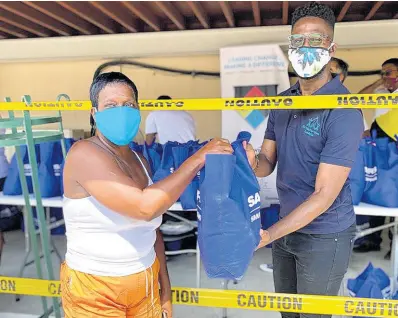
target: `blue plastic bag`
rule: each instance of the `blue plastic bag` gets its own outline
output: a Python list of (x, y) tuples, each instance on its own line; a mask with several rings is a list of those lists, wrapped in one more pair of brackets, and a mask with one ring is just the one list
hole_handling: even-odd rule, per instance
[[(15, 152), (11, 161), (9, 168), (8, 174), (5, 181), (3, 191), (3, 195), (22, 195), (22, 190), (21, 183), (19, 177), (19, 173), (16, 155)], [(24, 166), (25, 175), (27, 183), (29, 193), (33, 193), (32, 174), (31, 166), (29, 162), (28, 150), (26, 145), (20, 146), (21, 151), (21, 155)], [(38, 166), (40, 161), (40, 154), (40, 149), (38, 144), (35, 145), (36, 159)]]
[(162, 157), (163, 150), (162, 145), (157, 143), (153, 143), (149, 146), (145, 143), (143, 146), (143, 155), (147, 161), (150, 166), (153, 175), (157, 171), (160, 166)]
[(63, 157), (61, 145), (60, 141), (56, 141), (54, 142), (47, 142), (39, 144), (40, 150), (40, 162), (38, 175), (39, 177), (39, 183), (42, 197), (45, 198), (52, 197), (61, 196), (61, 165), (63, 161)]
[(156, 182), (160, 181), (164, 179), (173, 173), (175, 169), (172, 149), (177, 146), (180, 145), (176, 142), (167, 142), (163, 147), (162, 159), (159, 167), (156, 171), (153, 176), (153, 181)]
[[(279, 221), (279, 219), (280, 205), (276, 204), (271, 204), (271, 206), (266, 208), (261, 209), (261, 226), (263, 230), (266, 230), (273, 225)], [(273, 244), (269, 244), (265, 247), (270, 248), (271, 248)]]
[[(193, 181), (185, 188), (179, 199), (181, 203), (183, 209), (187, 210), (196, 208), (196, 199), (198, 187), (198, 183)], [(184, 161), (188, 159), (189, 155), (189, 145), (180, 145), (172, 148), (172, 152), (174, 164), (174, 168), (177, 169), (182, 165)]]
[(234, 155), (207, 155), (205, 166), (200, 175), (200, 187), (198, 193), (198, 240), (203, 264), (208, 277), (232, 280), (238, 280), (242, 278), (250, 263), (254, 252), (260, 241), (261, 222), (259, 185), (247, 159), (246, 153), (241, 143), (250, 139), (250, 133), (244, 132), (239, 134), (238, 139), (232, 144), (234, 151)]
[(366, 141), (364, 138), (360, 143), (359, 148), (357, 152), (355, 161), (349, 176), (350, 184), (352, 199), (353, 205), (357, 205), (361, 202), (362, 198), (365, 188), (365, 180), (364, 159), (364, 155), (366, 148)]
[(357, 278), (353, 279), (349, 279), (347, 283), (347, 287), (351, 296), (361, 298), (389, 299), (391, 296), (390, 280), (388, 276), (382, 269), (373, 267), (372, 263), (369, 263), (365, 269)]
[(395, 142), (387, 142), (386, 138), (370, 139), (367, 144), (367, 149), (365, 157), (365, 180), (367, 183), (363, 197), (363, 202), (386, 207), (398, 207), (398, 157)]
[(134, 151), (139, 153), (143, 153), (143, 145), (141, 145), (136, 142), (133, 141), (129, 143), (129, 148)]
[[(64, 194), (63, 179), (63, 173), (65, 162), (65, 160), (62, 160), (62, 163), (60, 169), (60, 194), (61, 196)], [(72, 138), (65, 138), (65, 146), (66, 154), (67, 154), (74, 143), (76, 141)]]

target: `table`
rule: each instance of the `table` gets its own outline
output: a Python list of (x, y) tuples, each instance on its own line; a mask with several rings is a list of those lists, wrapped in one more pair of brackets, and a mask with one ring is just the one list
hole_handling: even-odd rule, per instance
[[(374, 229), (365, 230), (362, 234), (368, 235), (373, 232), (389, 227), (394, 227), (393, 241), (391, 259), (391, 263), (393, 275), (392, 284), (392, 292), (395, 292), (396, 288), (396, 279), (398, 275), (398, 222), (392, 222), (381, 227)], [(360, 215), (375, 216), (398, 217), (398, 208), (388, 208), (364, 203), (360, 203), (358, 206), (354, 206), (355, 214)], [(24, 206), (25, 204), (24, 199), (22, 195), (16, 196), (7, 196), (0, 192), (0, 204)], [(192, 212), (197, 210), (193, 209), (189, 210), (184, 210), (179, 202), (177, 202), (170, 207), (166, 213), (175, 218), (188, 223), (196, 227), (196, 224), (185, 218), (177, 215), (172, 212), (183, 211), (188, 211)], [(201, 272), (200, 265), (200, 253), (198, 243), (196, 250), (189, 250), (172, 252), (168, 255), (180, 253), (196, 253), (197, 265), (196, 284), (199, 289), (200, 285), (200, 276)], [(42, 198), (43, 207), (48, 208), (63, 208), (63, 197), (55, 197), (51, 198)], [(49, 229), (55, 228), (64, 224), (64, 220), (60, 220), (49, 226)], [(36, 205), (36, 201), (32, 194), (30, 197), (32, 207)], [(27, 237), (27, 231), (25, 231), (25, 237)]]

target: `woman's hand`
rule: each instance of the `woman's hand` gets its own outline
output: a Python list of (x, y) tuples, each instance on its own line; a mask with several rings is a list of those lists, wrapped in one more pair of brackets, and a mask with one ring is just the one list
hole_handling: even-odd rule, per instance
[(172, 307), (171, 294), (171, 290), (165, 291), (161, 290), (160, 300), (161, 302), (162, 314), (165, 313), (167, 314), (167, 318), (172, 318)]
[(198, 150), (194, 156), (199, 159), (201, 165), (204, 165), (206, 156), (208, 154), (231, 154), (233, 153), (233, 149), (231, 145), (228, 140), (220, 138), (214, 138), (199, 150)]

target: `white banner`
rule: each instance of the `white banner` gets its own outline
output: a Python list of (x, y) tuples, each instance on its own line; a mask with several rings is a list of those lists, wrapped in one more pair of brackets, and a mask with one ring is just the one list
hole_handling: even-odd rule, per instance
[[(288, 61), (278, 45), (254, 45), (248, 46), (221, 48), (220, 53), (221, 89), (223, 98), (234, 97), (250, 97), (275, 96), (290, 87), (288, 72)], [(240, 131), (249, 131), (252, 135), (251, 143), (255, 149), (260, 149), (263, 142), (268, 119), (268, 111), (252, 110), (254, 111), (222, 111), (222, 137), (231, 140), (235, 140)], [(262, 206), (268, 206), (273, 203), (278, 203), (278, 198), (276, 188), (276, 168), (275, 172), (266, 178), (260, 178)]]

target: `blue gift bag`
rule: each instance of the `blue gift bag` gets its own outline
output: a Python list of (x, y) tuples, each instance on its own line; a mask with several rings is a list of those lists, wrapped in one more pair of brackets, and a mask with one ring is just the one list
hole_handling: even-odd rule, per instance
[(365, 158), (365, 180), (367, 183), (363, 198), (363, 202), (376, 205), (388, 207), (398, 207), (398, 163), (396, 149), (396, 143), (394, 142), (386, 143), (386, 138), (368, 140)]
[[(279, 219), (280, 205), (276, 204), (273, 204), (269, 207), (261, 209), (261, 226), (263, 230), (266, 230), (273, 225), (279, 221)], [(273, 244), (269, 244), (265, 247), (270, 248), (271, 248)]]
[(153, 176), (153, 181), (156, 182), (160, 181), (167, 177), (173, 173), (175, 169), (174, 164), (173, 152), (172, 151), (173, 147), (180, 145), (176, 142), (167, 142), (163, 147), (162, 159), (159, 167), (156, 171)]
[[(63, 179), (63, 173), (65, 161), (66, 160), (62, 160), (62, 163), (60, 169), (60, 194), (61, 196), (64, 194)], [(65, 149), (67, 154), (68, 152), (74, 143), (76, 141), (72, 138), (65, 138)]]
[(387, 299), (391, 297), (390, 280), (388, 276), (382, 269), (378, 268), (374, 268), (370, 262), (365, 269), (357, 278), (353, 279), (349, 279), (347, 283), (347, 287), (351, 296), (361, 298)]
[(163, 150), (162, 145), (161, 145), (157, 143), (153, 143), (149, 146), (145, 143), (143, 146), (143, 155), (147, 161), (150, 166), (153, 175), (155, 173), (160, 166), (162, 157)]
[[(183, 209), (187, 210), (196, 208), (196, 198), (198, 187), (198, 183), (193, 180), (186, 188), (179, 198)], [(172, 152), (174, 164), (174, 168), (177, 169), (181, 166), (184, 161), (188, 159), (189, 155), (189, 145), (180, 145), (172, 148)]]
[(357, 152), (355, 161), (349, 176), (350, 184), (352, 199), (353, 205), (357, 205), (361, 202), (362, 198), (365, 188), (365, 181), (364, 158), (364, 154), (366, 150), (366, 141), (364, 138), (360, 143), (359, 148)]
[[(4, 195), (22, 195), (22, 189), (19, 177), (19, 173), (17, 161), (16, 154), (14, 154), (9, 167), (8, 174), (5, 181), (3, 191)], [(31, 166), (29, 162), (28, 150), (26, 145), (22, 145), (20, 148), (21, 155), (24, 166), (24, 172), (26, 179), (29, 193), (33, 193), (32, 174)], [(38, 144), (36, 146), (35, 144), (36, 160), (39, 165), (40, 149)]]
[(40, 148), (40, 162), (38, 175), (39, 177), (39, 183), (42, 197), (45, 198), (52, 197), (61, 196), (61, 165), (63, 161), (63, 157), (61, 145), (60, 141), (56, 141), (54, 142), (46, 142), (39, 144)]
[(232, 144), (234, 151), (234, 155), (206, 155), (205, 168), (201, 171), (198, 195), (198, 240), (203, 264), (208, 277), (232, 280), (238, 280), (242, 278), (250, 263), (254, 252), (260, 241), (261, 218), (260, 209), (260, 189), (256, 178), (248, 161), (242, 145), (243, 140), (248, 141), (251, 136), (249, 132), (239, 133), (238, 139)]
[(136, 142), (133, 141), (129, 143), (129, 145), (130, 149), (136, 152), (143, 153), (143, 145), (141, 145)]

